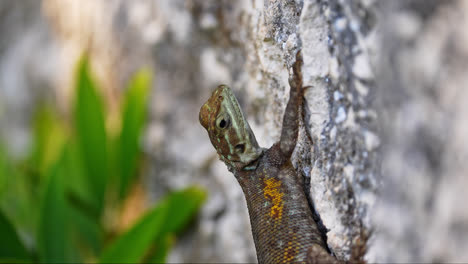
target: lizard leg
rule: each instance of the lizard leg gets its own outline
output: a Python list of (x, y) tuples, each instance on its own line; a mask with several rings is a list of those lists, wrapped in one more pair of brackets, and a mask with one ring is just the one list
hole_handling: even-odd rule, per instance
[(321, 246), (317, 245), (313, 245), (307, 250), (306, 264), (320, 264), (324, 263), (333, 264), (344, 264), (344, 262), (338, 260), (321, 247)]
[(282, 155), (286, 158), (289, 158), (292, 154), (296, 145), (298, 135), (299, 125), (299, 109), (302, 104), (303, 97), (302, 76), (301, 68), (303, 63), (302, 58), (300, 50), (296, 55), (296, 61), (293, 65), (293, 72), (289, 78), (290, 92), (290, 96), (285, 112), (283, 119), (283, 124), (280, 141), (280, 147)]

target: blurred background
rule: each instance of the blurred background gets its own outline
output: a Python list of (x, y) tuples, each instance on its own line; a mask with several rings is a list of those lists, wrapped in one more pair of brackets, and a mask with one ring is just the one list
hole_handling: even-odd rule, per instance
[(370, 262), (468, 262), (467, 162), (468, 156), (468, 91), (464, 87), (467, 82), (468, 40), (468, 1), (410, 0), (401, 1), (367, 0), (239, 0), (1, 0), (0, 9), (0, 262), (20, 261), (40, 263), (67, 262), (114, 263), (208, 262), (253, 263), (256, 258), (245, 201), (238, 183), (219, 160), (205, 132), (198, 122), (198, 111), (216, 86), (223, 83), (232, 86), (262, 147), (268, 147), (279, 138), (283, 112), (288, 98), (288, 71), (299, 48), (304, 54), (304, 82), (308, 87), (299, 143), (292, 161), (304, 178), (317, 211), (328, 230), (328, 245), (340, 259), (348, 259), (351, 242), (362, 228), (371, 233), (366, 258)]

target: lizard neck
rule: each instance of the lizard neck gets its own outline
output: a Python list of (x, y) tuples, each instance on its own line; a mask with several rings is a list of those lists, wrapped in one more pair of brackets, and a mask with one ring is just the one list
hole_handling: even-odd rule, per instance
[(240, 172), (245, 171), (254, 171), (258, 167), (259, 161), (262, 157), (266, 149), (262, 148), (258, 148), (257, 154), (256, 155), (254, 159), (247, 162), (236, 161), (232, 161), (225, 158), (220, 154), (219, 156), (221, 161), (223, 161), (227, 167), (229, 171), (233, 173), (236, 177)]

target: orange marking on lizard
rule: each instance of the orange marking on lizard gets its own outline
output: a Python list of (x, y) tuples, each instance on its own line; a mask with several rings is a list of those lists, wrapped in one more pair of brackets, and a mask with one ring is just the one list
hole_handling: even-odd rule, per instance
[(281, 182), (279, 180), (272, 178), (264, 180), (265, 186), (263, 189), (264, 195), (265, 198), (271, 201), (273, 205), (272, 206), (270, 212), (270, 216), (275, 219), (281, 220), (282, 216), (283, 208), (284, 203), (282, 198), (285, 194), (280, 191)]
[(289, 241), (287, 246), (284, 251), (283, 262), (284, 263), (290, 263), (295, 258), (299, 251), (299, 245), (297, 241), (296, 236), (294, 236), (292, 241)]

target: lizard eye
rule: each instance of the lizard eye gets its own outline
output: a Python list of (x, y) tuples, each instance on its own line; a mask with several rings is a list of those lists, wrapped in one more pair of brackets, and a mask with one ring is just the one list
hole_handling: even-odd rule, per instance
[(217, 123), (217, 127), (221, 129), (225, 129), (229, 127), (230, 123), (229, 117), (225, 116), (218, 119)]

